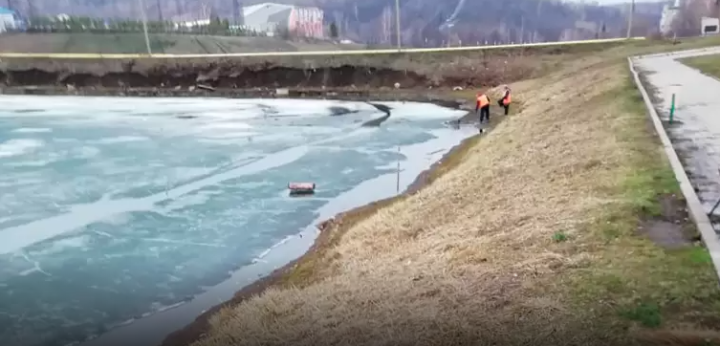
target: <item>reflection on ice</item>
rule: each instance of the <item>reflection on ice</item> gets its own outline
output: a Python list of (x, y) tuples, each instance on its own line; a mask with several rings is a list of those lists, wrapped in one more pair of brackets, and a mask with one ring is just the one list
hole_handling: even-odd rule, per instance
[[(318, 218), (394, 193), (396, 161), (403, 160), (403, 186), (433, 160), (469, 134), (443, 128), (442, 121), (458, 116), (458, 112), (434, 106), (409, 103), (388, 104), (398, 116), (379, 128), (361, 128), (360, 123), (384, 115), (367, 103), (297, 100), (140, 99), (50, 97), (2, 97), (0, 115), (0, 279), (0, 335), (4, 346), (51, 346), (81, 341), (91, 335), (105, 335), (94, 343), (101, 345), (149, 345), (211, 305), (229, 296), (239, 283), (247, 283), (302, 252), (302, 247), (286, 248), (297, 242), (295, 235)], [(315, 181), (320, 186), (315, 197), (289, 199), (286, 189), (288, 181)], [(108, 333), (110, 329), (177, 305), (172, 322), (156, 315)], [(339, 115), (331, 107), (347, 108), (351, 113)], [(42, 109), (27, 110), (27, 104), (44, 105)], [(189, 304), (180, 304), (205, 291)], [(234, 278), (224, 282), (231, 271)]]

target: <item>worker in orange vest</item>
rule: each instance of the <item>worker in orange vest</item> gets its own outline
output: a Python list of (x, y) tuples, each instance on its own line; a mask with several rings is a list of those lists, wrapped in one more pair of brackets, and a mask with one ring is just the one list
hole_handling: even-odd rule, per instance
[(480, 123), (483, 123), (483, 121), (489, 122), (490, 112), (490, 101), (487, 95), (481, 92), (476, 95), (476, 113), (479, 109), (480, 113)]
[(504, 114), (507, 115), (509, 114), (509, 107), (512, 100), (511, 99), (511, 92), (509, 87), (505, 85), (504, 89), (504, 93), (503, 97), (499, 100), (498, 101), (498, 105), (504, 108)]

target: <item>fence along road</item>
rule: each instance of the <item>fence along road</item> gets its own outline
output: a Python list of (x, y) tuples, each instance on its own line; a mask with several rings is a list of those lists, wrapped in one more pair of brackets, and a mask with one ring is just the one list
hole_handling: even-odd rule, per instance
[(268, 52), (238, 53), (200, 54), (111, 54), (89, 53), (16, 53), (12, 52), (0, 53), (0, 58), (34, 58), (57, 59), (120, 59), (143, 58), (168, 59), (209, 58), (254, 57), (287, 56), (332, 56), (355, 55), (371, 55), (410, 54), (444, 52), (454, 52), (488, 50), (497, 49), (557, 46), (591, 44), (645, 40), (644, 36), (631, 38), (602, 39), (535, 43), (500, 45), (470, 46), (460, 47), (428, 48), (394, 49), (362, 50), (332, 51), (318, 51)]

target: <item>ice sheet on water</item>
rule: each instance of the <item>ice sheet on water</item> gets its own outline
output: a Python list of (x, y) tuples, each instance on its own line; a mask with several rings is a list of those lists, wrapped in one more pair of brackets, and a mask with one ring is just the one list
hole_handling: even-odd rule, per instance
[(400, 118), (405, 119), (424, 120), (433, 119), (431, 120), (444, 119), (450, 117), (455, 117), (464, 115), (466, 111), (450, 109), (433, 104), (414, 102), (377, 102), (378, 104), (382, 104), (390, 107), (392, 114), (391, 119), (396, 119)]
[(18, 133), (43, 133), (50, 132), (53, 130), (49, 128), (20, 128), (15, 130), (14, 130), (11, 132)]
[(148, 137), (140, 136), (116, 136), (118, 137), (113, 137), (100, 139), (92, 143), (97, 144), (111, 144), (124, 143), (142, 141), (149, 140), (149, 138)]
[(38, 140), (30, 139), (12, 139), (0, 143), (0, 158), (5, 157), (19, 156), (33, 151), (43, 146), (43, 142)]
[[(359, 183), (392, 171), (391, 164), (406, 155), (396, 153), (397, 146), (423, 142), (435, 136), (427, 129), (442, 127), (438, 114), (454, 117), (454, 112), (430, 107), (432, 120), (392, 124), (379, 128), (359, 128), (360, 121), (379, 115), (373, 107), (364, 103), (325, 101), (271, 100), (169, 99), (70, 98), (32, 98), (32, 105), (45, 105), (43, 109), (27, 112), (28, 97), (1, 97), (3, 109), (0, 113), (0, 141), (13, 144), (17, 154), (0, 157), (0, 300), (5, 317), (0, 316), (0, 337), (5, 345), (47, 346), (50, 339), (72, 342), (162, 307), (176, 304), (223, 280), (228, 272), (252, 261), (256, 256), (314, 221), (318, 208)], [(316, 197), (307, 199), (287, 198), (286, 185), (289, 181), (311, 181), (319, 183)], [(344, 107), (357, 112), (341, 116), (331, 116), (330, 106)], [(192, 119), (178, 119), (177, 114), (193, 114)], [(26, 315), (22, 327), (15, 318)], [(395, 105), (397, 113), (403, 115), (402, 105)], [(52, 131), (26, 131), (30, 128)]]
[[(27, 112), (29, 101), (35, 96), (2, 96), (3, 111), (13, 114), (21, 113), (25, 116), (71, 116), (75, 117), (80, 112), (94, 112), (103, 111), (95, 116), (106, 118), (115, 118), (119, 116), (136, 115), (146, 115), (150, 117), (159, 117), (164, 115), (185, 114), (191, 114), (201, 117), (224, 119), (236, 119), (262, 117), (270, 113), (278, 115), (293, 116), (324, 116), (332, 114), (329, 107), (342, 107), (351, 110), (375, 110), (371, 105), (360, 102), (349, 102), (326, 100), (270, 99), (239, 99), (193, 98), (182, 99), (174, 98), (124, 98), (102, 97), (85, 97), (82, 102), (77, 102), (75, 98), (59, 96), (45, 99), (43, 109), (37, 109), (32, 112)], [(7, 117), (12, 115), (6, 113), (1, 115)]]

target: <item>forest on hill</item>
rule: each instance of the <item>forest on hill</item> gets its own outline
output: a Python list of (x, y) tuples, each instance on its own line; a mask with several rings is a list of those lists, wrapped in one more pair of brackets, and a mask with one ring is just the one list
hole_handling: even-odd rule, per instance
[[(555, 0), (450, 0), (446, 1), (428, 0), (400, 0), (402, 41), (405, 45), (428, 46), (466, 42), (535, 42), (624, 36), (627, 29), (628, 6), (603, 6)], [(325, 10), (325, 24), (336, 23), (342, 37), (365, 43), (395, 43), (395, 0), (277, 0), (273, 2), (319, 7)], [(9, 6), (24, 14), (33, 16), (62, 14), (111, 18), (140, 18), (139, 0), (6, 0)], [(147, 14), (150, 20), (180, 18), (200, 18), (214, 15), (232, 21), (237, 8), (267, 1), (257, 0), (144, 0)], [(643, 4), (643, 11), (636, 10), (633, 33), (637, 35), (646, 35), (656, 31), (664, 2)]]

